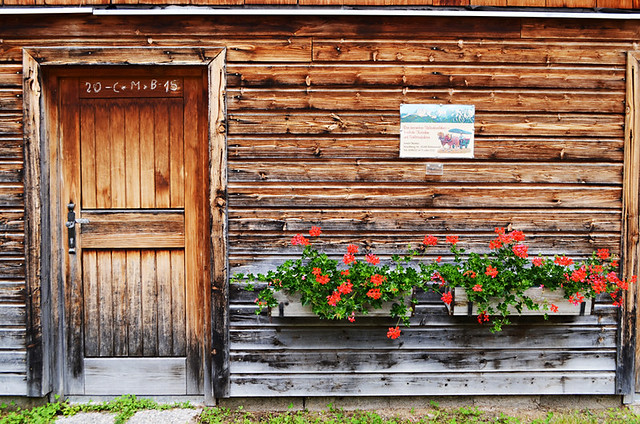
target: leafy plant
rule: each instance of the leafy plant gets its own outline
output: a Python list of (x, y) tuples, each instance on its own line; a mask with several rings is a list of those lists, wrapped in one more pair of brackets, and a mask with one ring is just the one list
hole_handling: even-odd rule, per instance
[[(469, 300), (477, 304), (480, 312), (477, 319), (480, 324), (489, 323), (492, 331), (500, 331), (503, 326), (510, 323), (508, 317), (514, 309), (519, 314), (526, 308), (530, 310), (542, 310), (552, 314), (558, 311), (558, 306), (547, 302), (539, 302), (527, 295), (526, 290), (533, 287), (541, 287), (551, 291), (561, 289), (569, 302), (577, 304), (607, 292), (616, 306), (622, 306), (623, 293), (636, 279), (636, 275), (625, 281), (617, 277), (618, 258), (611, 255), (607, 249), (600, 249), (585, 261), (577, 263), (565, 256), (530, 258), (524, 232), (514, 230), (507, 233), (504, 228), (496, 228), (496, 238), (489, 243), (489, 253), (479, 254), (458, 247), (459, 236), (447, 236), (446, 241), (454, 258), (452, 262), (444, 262), (439, 258), (428, 264), (419, 257), (429, 248), (438, 244), (437, 236), (426, 235), (419, 250), (410, 250), (405, 256), (393, 255), (391, 264), (380, 264), (380, 259), (372, 253), (359, 257), (359, 246), (348, 244), (341, 263), (318, 251), (307, 237), (296, 233), (290, 243), (304, 247), (300, 258), (286, 261), (273, 270), (258, 274), (236, 274), (232, 281), (247, 283), (246, 290), (254, 290), (256, 281), (264, 284), (255, 301), (261, 310), (279, 305), (273, 293), (280, 291), (299, 295), (302, 305), (309, 305), (314, 313), (322, 319), (344, 319), (355, 322), (357, 316), (365, 315), (372, 309), (381, 309), (385, 303), (394, 302), (389, 315), (398, 319), (398, 325), (387, 330), (387, 337), (394, 339), (401, 335), (399, 324), (409, 325), (409, 309), (406, 302), (414, 287), (439, 293), (443, 302), (451, 304), (453, 300), (452, 290), (456, 287), (463, 287)], [(318, 237), (323, 231), (315, 225), (309, 232), (311, 237)]]

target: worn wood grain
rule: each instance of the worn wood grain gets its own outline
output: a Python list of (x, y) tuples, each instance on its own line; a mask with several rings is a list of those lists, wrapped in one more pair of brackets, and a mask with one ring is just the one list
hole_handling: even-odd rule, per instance
[(264, 182), (259, 187), (236, 183), (229, 185), (230, 206), (276, 207), (280, 206), (317, 208), (322, 207), (341, 207), (347, 200), (351, 207), (389, 207), (393, 208), (416, 207), (527, 207), (572, 208), (589, 206), (595, 208), (619, 208), (621, 204), (621, 187), (559, 186), (546, 186), (522, 184), (510, 187), (490, 185), (457, 185), (441, 184), (433, 185), (405, 184), (401, 185), (363, 184), (348, 185), (325, 184), (315, 187), (305, 184), (292, 183), (285, 185), (272, 184)]
[[(373, 135), (399, 135), (399, 113), (383, 112), (357, 112), (345, 111), (337, 113), (325, 112), (277, 111), (269, 112), (247, 111), (229, 111), (229, 136), (244, 134), (262, 134), (266, 135), (283, 134), (316, 134)], [(476, 135), (485, 136), (525, 136), (615, 137), (622, 138), (624, 133), (624, 124), (622, 115), (585, 114), (559, 113), (555, 114), (533, 113), (476, 113), (475, 126)]]
[(229, 211), (229, 231), (233, 234), (244, 234), (248, 232), (284, 232), (303, 233), (308, 231), (311, 225), (320, 225), (324, 233), (335, 233), (390, 234), (409, 231), (422, 232), (461, 232), (468, 233), (493, 232), (494, 228), (511, 226), (532, 236), (542, 230), (546, 232), (604, 232), (615, 233), (621, 231), (620, 212), (613, 210), (558, 209), (551, 211), (547, 209), (503, 209), (491, 208), (470, 210), (466, 209), (436, 208), (390, 210), (383, 208), (349, 209), (344, 207), (330, 210), (314, 209), (268, 209), (257, 210), (250, 207), (241, 209), (235, 207)]
[[(593, 64), (623, 65), (625, 61), (625, 51), (633, 46), (628, 43), (614, 43), (586, 41), (582, 43), (573, 41), (560, 42), (552, 41), (541, 43), (517, 40), (503, 40), (498, 42), (491, 40), (466, 40), (461, 38), (453, 40), (371, 40), (353, 40), (343, 39), (314, 41), (313, 50), (313, 58), (319, 61), (416, 62), (441, 63), (451, 64), (456, 63), (501, 63), (574, 64), (580, 63)], [(557, 30), (565, 36), (569, 31)], [(537, 31), (535, 37), (543, 38)]]
[(624, 67), (620, 65), (596, 66), (555, 65), (551, 64), (539, 65), (501, 64), (492, 66), (468, 64), (464, 65), (422, 64), (404, 64), (400, 65), (384, 63), (366, 64), (356, 64), (336, 62), (329, 64), (274, 64), (230, 63), (227, 69), (230, 86), (257, 87), (281, 87), (294, 86), (313, 87), (332, 86), (385, 87), (389, 86), (416, 87), (512, 88), (517, 87), (528, 88), (602, 89), (623, 90), (625, 86), (625, 76)]
[(433, 176), (426, 174), (425, 161), (388, 161), (352, 160), (319, 159), (312, 161), (267, 161), (249, 162), (230, 161), (229, 166), (229, 182), (258, 182), (262, 181), (281, 182), (383, 182), (395, 182), (399, 183), (429, 181), (467, 183), (465, 182), (494, 183), (555, 183), (570, 184), (575, 183), (621, 185), (622, 168), (620, 164), (552, 163), (547, 162), (529, 163), (500, 163), (490, 162), (480, 163), (476, 160), (472, 162), (447, 161), (443, 165), (443, 175)]
[(477, 112), (489, 112), (504, 111), (506, 107), (513, 112), (544, 110), (550, 112), (622, 113), (624, 109), (623, 92), (609, 90), (599, 91), (535, 90), (494, 89), (490, 90), (399, 88), (387, 88), (373, 89), (352, 87), (348, 89), (337, 88), (327, 89), (313, 87), (304, 89), (272, 89), (250, 88), (228, 89), (229, 107), (235, 109), (285, 110), (292, 109), (330, 110), (336, 113), (342, 111), (373, 110), (377, 111), (396, 110), (404, 103), (474, 104)]
[[(229, 157), (236, 162), (240, 159), (244, 161), (260, 158), (294, 158), (298, 159), (319, 158), (331, 159), (336, 158), (373, 158), (398, 159), (399, 139), (392, 135), (387, 136), (373, 135), (366, 137), (353, 135), (337, 136), (322, 136), (318, 135), (300, 136), (281, 135), (277, 136), (269, 135), (241, 136), (229, 137)], [(528, 163), (533, 156), (538, 160), (589, 160), (595, 162), (621, 162), (624, 142), (621, 138), (583, 138), (555, 136), (545, 137), (530, 137), (514, 136), (510, 137), (484, 136), (475, 136), (474, 155), (476, 159), (519, 160)]]
[(132, 392), (150, 395), (186, 395), (185, 372), (185, 358), (86, 358), (85, 362), (86, 376), (85, 382), (88, 392), (100, 395), (115, 395), (126, 392)]
[(577, 350), (547, 349), (539, 351), (508, 349), (470, 351), (463, 348), (452, 348), (445, 351), (426, 348), (422, 351), (390, 349), (382, 349), (370, 352), (364, 351), (347, 352), (339, 350), (324, 349), (307, 351), (277, 349), (272, 352), (261, 352), (234, 350), (231, 359), (231, 374), (280, 374), (289, 375), (314, 372), (323, 375), (341, 373), (375, 373), (383, 370), (388, 373), (465, 371), (470, 373), (495, 371), (508, 372), (527, 371), (531, 372), (551, 370), (557, 371), (578, 372), (588, 369), (592, 371), (613, 371), (615, 367), (615, 354), (614, 350)]
[(350, 374), (335, 376), (330, 380), (319, 378), (317, 374), (300, 374), (287, 378), (279, 374), (256, 377), (242, 374), (232, 376), (231, 396), (246, 396), (250, 393), (254, 396), (298, 396), (307, 393), (316, 393), (320, 396), (352, 395), (367, 396), (384, 395), (391, 392), (400, 395), (438, 395), (464, 393), (482, 395), (489, 392), (503, 395), (544, 393), (548, 394), (578, 394), (582, 393), (597, 394), (611, 393), (614, 385), (615, 374), (604, 372), (585, 373), (587, 372), (565, 373), (544, 372), (540, 373), (456, 373), (449, 372), (440, 374), (420, 374), (416, 373), (398, 374), (385, 374), (379, 373), (364, 375), (356, 375)]

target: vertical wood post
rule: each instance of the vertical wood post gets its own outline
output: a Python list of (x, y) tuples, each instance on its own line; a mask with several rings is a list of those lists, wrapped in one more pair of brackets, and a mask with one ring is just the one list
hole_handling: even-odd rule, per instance
[[(638, 257), (639, 253), (639, 228), (640, 152), (640, 142), (636, 134), (640, 129), (640, 110), (638, 110), (640, 98), (638, 91), (640, 87), (639, 68), (640, 53), (630, 51), (628, 55), (627, 68), (627, 83), (623, 188), (622, 245), (622, 269), (624, 279), (639, 273)], [(640, 358), (636, 339), (638, 319), (637, 314), (638, 286), (634, 283), (627, 292), (624, 307), (622, 311), (618, 337), (617, 392), (623, 395), (633, 395), (640, 385), (639, 376), (636, 369), (636, 364)]]
[(205, 399), (210, 402), (215, 398), (227, 397), (229, 384), (228, 309), (228, 296), (227, 271), (228, 267), (227, 244), (227, 194), (226, 190), (227, 178), (226, 171), (227, 167), (226, 124), (225, 96), (226, 88), (225, 51), (223, 50), (209, 65), (208, 79), (209, 87), (209, 102), (210, 184), (211, 229), (212, 274), (212, 297), (211, 304), (212, 310), (211, 355), (213, 360), (212, 375), (213, 386), (210, 391), (205, 389), (205, 396), (211, 392), (211, 399)]

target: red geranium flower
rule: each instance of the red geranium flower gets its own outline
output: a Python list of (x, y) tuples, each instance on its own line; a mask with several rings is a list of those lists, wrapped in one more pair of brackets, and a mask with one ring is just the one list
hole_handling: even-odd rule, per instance
[(347, 249), (348, 253), (353, 255), (357, 253), (358, 253), (358, 246), (351, 244), (347, 246)]
[(371, 281), (374, 286), (380, 286), (386, 279), (386, 277), (379, 274), (375, 274), (371, 276)]
[(427, 246), (436, 246), (437, 242), (437, 238), (436, 237), (431, 235), (428, 235), (424, 237), (423, 244)]
[(376, 289), (371, 289), (367, 292), (367, 296), (374, 299), (378, 299), (381, 297), (381, 293), (380, 289)]
[(601, 260), (605, 260), (609, 258), (610, 257), (610, 253), (608, 248), (607, 250), (606, 248), (604, 249), (597, 249), (597, 253), (596, 254)]
[(293, 236), (291, 241), (292, 245), (302, 245), (304, 246), (309, 245), (309, 240), (300, 234), (295, 234), (297, 235)]
[(532, 264), (537, 267), (542, 267), (544, 263), (544, 259), (540, 257), (537, 257), (532, 260)]
[(391, 327), (389, 328), (387, 333), (387, 337), (391, 339), (396, 339), (400, 336), (401, 332), (401, 331), (397, 325), (395, 328)]
[(459, 240), (459, 236), (446, 236), (446, 240), (448, 244), (449, 243), (455, 245), (457, 244)]
[(448, 305), (451, 304), (452, 300), (452, 296), (451, 292), (446, 292), (442, 295), (441, 300)]
[(487, 266), (485, 274), (494, 278), (497, 276), (498, 272), (497, 268), (495, 268), (491, 266)]
[(551, 312), (556, 313), (558, 312), (558, 308), (555, 304), (551, 304), (550, 307)]
[(370, 253), (366, 255), (365, 258), (367, 262), (373, 265), (376, 265), (380, 263), (380, 259), (375, 255), (371, 253)]
[(354, 255), (352, 254), (345, 254), (343, 258), (343, 260), (344, 264), (348, 265), (351, 263), (356, 261), (356, 259)]
[(573, 260), (572, 259), (565, 256), (560, 256), (562, 257), (556, 257), (554, 261), (556, 264), (564, 266), (569, 266), (573, 264)]
[(528, 246), (524, 245), (516, 245), (512, 247), (512, 250), (517, 257), (523, 258), (527, 258), (528, 256)]
[(478, 292), (482, 292), (483, 290), (482, 285), (480, 284), (476, 284), (475, 286), (474, 284), (473, 291)]

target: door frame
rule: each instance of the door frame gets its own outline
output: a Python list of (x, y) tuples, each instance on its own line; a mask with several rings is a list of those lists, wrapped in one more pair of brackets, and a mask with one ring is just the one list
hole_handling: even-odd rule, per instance
[(226, 397), (228, 392), (228, 352), (227, 217), (226, 202), (227, 184), (226, 103), (225, 96), (226, 90), (225, 47), (28, 47), (23, 49), (24, 130), (25, 238), (25, 272), (27, 292), (27, 380), (29, 396), (40, 397), (49, 394), (65, 395), (65, 329), (62, 267), (64, 238), (59, 223), (67, 219), (62, 215), (62, 200), (57, 189), (60, 169), (58, 150), (56, 94), (49, 91), (45, 78), (47, 67), (72, 66), (122, 66), (131, 65), (154, 66), (205, 66), (207, 75), (207, 98), (209, 169), (210, 259), (211, 271), (210, 310), (205, 312), (205, 339), (203, 343), (204, 371), (204, 402), (213, 404), (216, 398)]

